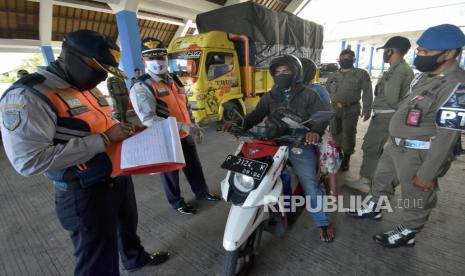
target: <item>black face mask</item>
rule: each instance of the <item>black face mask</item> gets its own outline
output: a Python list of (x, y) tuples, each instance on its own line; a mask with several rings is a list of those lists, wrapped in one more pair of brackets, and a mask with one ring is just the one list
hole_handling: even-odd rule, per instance
[(389, 59), (391, 58), (393, 54), (393, 50), (385, 50), (383, 53), (383, 62), (385, 63), (389, 63)]
[(290, 88), (294, 80), (294, 75), (290, 74), (281, 74), (283, 75), (278, 75), (273, 77), (275, 83), (278, 87), (280, 89), (284, 90)]
[(354, 60), (352, 59), (343, 59), (339, 61), (339, 65), (344, 69), (348, 69), (353, 67)]
[(66, 49), (63, 49), (62, 53), (62, 57), (64, 68), (67, 78), (66, 80), (72, 85), (81, 91), (89, 90), (96, 87), (100, 83), (106, 79), (108, 75), (106, 72), (98, 70), (93, 68), (87, 64), (79, 57), (77, 55)]
[(422, 72), (430, 72), (434, 71), (444, 63), (446, 61), (441, 62), (437, 62), (437, 59), (445, 52), (442, 52), (432, 56), (421, 56), (417, 55), (414, 61), (414, 65), (416, 69)]

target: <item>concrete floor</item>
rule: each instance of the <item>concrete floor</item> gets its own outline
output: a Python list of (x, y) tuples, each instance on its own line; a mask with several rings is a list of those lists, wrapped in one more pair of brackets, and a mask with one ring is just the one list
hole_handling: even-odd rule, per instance
[[(399, 212), (389, 213), (380, 222), (355, 220), (340, 214), (333, 215), (337, 231), (336, 241), (328, 245), (319, 241), (317, 229), (313, 226), (308, 214), (303, 214), (293, 229), (280, 238), (264, 234), (261, 250), (251, 274), (258, 275), (465, 275), (465, 222), (464, 218), (465, 202), (465, 157), (456, 161), (447, 175), (440, 181), (441, 189), (438, 206), (433, 212), (429, 222), (421, 234), (417, 236), (416, 247), (391, 250), (380, 247), (372, 241), (372, 235), (392, 228), (399, 220)], [(44, 176), (25, 178), (15, 173), (1, 149), (0, 154), (0, 275), (72, 275), (74, 261), (71, 243), (67, 233), (59, 225), (54, 212), (54, 188)], [(139, 213), (139, 234), (147, 250), (169, 250), (172, 255), (171, 260), (159, 267), (145, 268), (132, 275), (219, 275), (223, 262), (222, 236), (229, 206), (226, 202), (212, 203), (195, 201), (186, 181), (182, 178), (183, 197), (201, 210), (196, 216), (183, 216), (171, 209), (166, 200), (158, 176), (154, 175), (134, 176)], [(227, 154), (233, 152), (238, 144), (228, 134), (216, 133), (212, 127), (208, 130), (204, 144), (198, 146), (207, 179), (212, 192), (219, 194), (220, 190), (219, 184), (225, 173), (219, 166)], [(361, 159), (360, 143), (368, 123), (360, 123), (357, 149), (350, 172), (340, 176), (342, 186), (344, 178), (355, 179)], [(355, 192), (342, 187), (341, 192), (346, 196)]]

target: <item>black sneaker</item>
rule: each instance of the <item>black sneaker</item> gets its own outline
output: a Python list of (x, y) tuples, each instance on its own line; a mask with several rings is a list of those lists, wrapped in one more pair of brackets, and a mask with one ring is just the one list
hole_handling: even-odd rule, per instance
[(371, 201), (370, 201), (367, 207), (368, 208), (362, 208), (358, 210), (346, 212), (347, 215), (352, 217), (359, 218), (369, 218), (375, 220), (380, 220), (382, 217), (382, 212), (380, 211), (375, 211), (377, 206), (377, 204)]
[(212, 201), (217, 201), (221, 200), (221, 197), (218, 196), (213, 194), (208, 193), (202, 198), (198, 198), (199, 200)]
[(378, 234), (372, 237), (376, 243), (388, 248), (395, 248), (403, 246), (407, 246), (410, 247), (415, 245), (415, 239), (416, 231), (408, 228), (401, 224), (395, 229), (382, 234)]
[(129, 269), (125, 269), (129, 272), (133, 272), (138, 270), (145, 266), (154, 266), (159, 265), (165, 262), (169, 259), (170, 255), (170, 253), (166, 252), (156, 252), (149, 254), (146, 263), (140, 266)]
[(189, 205), (185, 204), (184, 205), (176, 209), (179, 213), (187, 215), (192, 215), (196, 214), (197, 210), (193, 207)]

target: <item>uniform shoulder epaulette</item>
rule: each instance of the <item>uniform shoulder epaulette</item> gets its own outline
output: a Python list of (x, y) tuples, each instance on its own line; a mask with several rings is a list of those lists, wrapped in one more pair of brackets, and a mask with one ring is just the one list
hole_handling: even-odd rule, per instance
[(41, 99), (51, 108), (54, 113), (58, 114), (57, 110), (50, 100), (41, 92), (34, 88), (34, 86), (38, 85), (44, 82), (47, 79), (42, 75), (37, 73), (33, 73), (28, 75), (27, 75), (13, 83), (12, 86), (5, 91), (0, 99), (1, 100), (2, 99), (11, 91), (18, 88), (22, 88), (31, 93), (35, 95)]
[(151, 78), (149, 74), (146, 74), (148, 73), (142, 75), (136, 80), (141, 81), (145, 81), (150, 79)]
[(45, 81), (46, 78), (44, 76), (37, 73), (33, 73), (25, 76), (13, 83), (13, 85), (20, 84), (32, 87)]

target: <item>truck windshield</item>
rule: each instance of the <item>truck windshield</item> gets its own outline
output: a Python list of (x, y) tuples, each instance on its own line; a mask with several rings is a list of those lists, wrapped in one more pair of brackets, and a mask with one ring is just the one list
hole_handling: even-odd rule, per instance
[(168, 55), (169, 62), (168, 67), (169, 65), (169, 71), (178, 75), (184, 83), (189, 84), (195, 83), (198, 78), (199, 69), (201, 54), (201, 50), (194, 50), (196, 51), (191, 51), (172, 53)]

